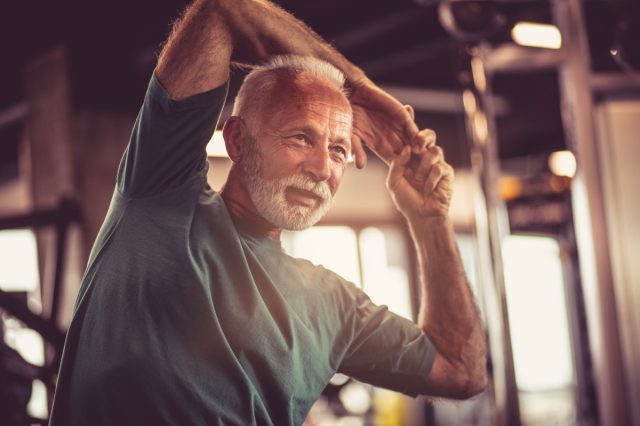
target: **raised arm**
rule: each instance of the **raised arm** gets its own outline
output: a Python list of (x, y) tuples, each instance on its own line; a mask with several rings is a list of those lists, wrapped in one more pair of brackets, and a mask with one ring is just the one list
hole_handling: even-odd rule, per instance
[(183, 99), (195, 94), (207, 91), (224, 83), (228, 78), (231, 63), (254, 65), (267, 60), (271, 55), (290, 54), (313, 56), (331, 63), (344, 73), (352, 93), (351, 97), (354, 110), (354, 127), (353, 150), (358, 168), (363, 168), (367, 160), (362, 144), (366, 144), (387, 161), (402, 149), (403, 140), (411, 140), (418, 131), (410, 116), (399, 102), (381, 90), (366, 77), (363, 71), (351, 63), (300, 21), (270, 2), (263, 0), (197, 0), (187, 8), (182, 17), (176, 24), (160, 56), (156, 70), (156, 76), (173, 99)]
[(485, 366), (486, 348), (482, 325), (474, 299), (466, 278), (456, 244), (452, 225), (448, 217), (448, 210), (452, 193), (453, 168), (444, 161), (442, 151), (435, 143), (435, 134), (430, 130), (424, 130), (417, 135), (427, 147), (412, 155), (407, 147), (391, 162), (387, 184), (397, 207), (407, 219), (417, 250), (421, 274), (422, 295), (418, 323), (437, 348), (437, 355), (427, 381), (427, 395), (453, 398), (468, 398), (480, 392), (486, 385), (486, 370)]

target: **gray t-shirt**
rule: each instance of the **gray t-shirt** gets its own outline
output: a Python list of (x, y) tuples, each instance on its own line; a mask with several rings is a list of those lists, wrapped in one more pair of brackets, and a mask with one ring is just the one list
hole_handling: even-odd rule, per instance
[(328, 269), (288, 256), (277, 241), (251, 234), (232, 221), (222, 198), (207, 185), (206, 145), (216, 125), (227, 91), (227, 85), (178, 102), (171, 99), (153, 76), (118, 173), (118, 181), (107, 216), (92, 251), (66, 341), (51, 420), (54, 426), (91, 425), (299, 425), (336, 370), (364, 381), (414, 395), (421, 392), (435, 356), (434, 346), (415, 324), (373, 304), (363, 292)]

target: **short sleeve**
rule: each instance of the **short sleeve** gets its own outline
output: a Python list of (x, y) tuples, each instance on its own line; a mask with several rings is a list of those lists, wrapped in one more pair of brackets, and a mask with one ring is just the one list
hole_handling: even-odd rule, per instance
[(361, 381), (377, 386), (397, 391), (414, 397), (425, 392), (426, 380), (435, 359), (436, 351), (432, 343), (424, 332), (414, 323), (388, 310), (387, 306), (374, 304), (365, 293), (353, 286), (351, 290), (354, 305), (351, 319), (346, 324), (347, 345), (338, 371)]
[(130, 140), (119, 167), (117, 181), (118, 190), (126, 197), (136, 198), (155, 195), (179, 187), (206, 169), (206, 145), (212, 136), (224, 105), (228, 89), (228, 83), (217, 88), (179, 101), (171, 99), (154, 74), (149, 83), (143, 104), (136, 119)]

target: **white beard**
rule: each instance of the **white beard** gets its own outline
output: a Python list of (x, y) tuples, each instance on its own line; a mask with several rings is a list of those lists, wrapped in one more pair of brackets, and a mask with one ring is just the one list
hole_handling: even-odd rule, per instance
[[(263, 177), (262, 157), (255, 140), (245, 142), (245, 154), (242, 160), (244, 174), (249, 195), (259, 214), (268, 221), (279, 228), (287, 230), (302, 230), (312, 226), (325, 216), (331, 206), (332, 195), (327, 181), (315, 182), (309, 177), (302, 174), (298, 174), (283, 178), (267, 179)], [(309, 207), (290, 203), (286, 198), (285, 190), (292, 187), (312, 192), (322, 199), (316, 207)]]

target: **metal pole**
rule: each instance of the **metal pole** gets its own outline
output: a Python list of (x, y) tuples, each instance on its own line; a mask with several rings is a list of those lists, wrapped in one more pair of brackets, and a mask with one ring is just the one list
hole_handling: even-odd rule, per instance
[(560, 93), (563, 105), (562, 114), (567, 144), (575, 153), (579, 167), (572, 184), (572, 204), (581, 275), (589, 328), (589, 335), (597, 392), (600, 424), (621, 426), (630, 424), (630, 402), (625, 392), (620, 341), (606, 225), (606, 215), (599, 162), (598, 143), (594, 123), (594, 104), (591, 86), (590, 57), (581, 0), (553, 0), (552, 11), (562, 36), (563, 60), (559, 68)]
[(480, 276), (483, 284), (492, 366), (494, 399), (496, 406), (496, 424), (503, 426), (517, 426), (521, 424), (518, 396), (513, 360), (505, 290), (504, 273), (501, 249), (503, 237), (509, 233), (508, 218), (506, 208), (498, 192), (498, 185), (500, 172), (495, 127), (495, 113), (492, 101), (490, 78), (483, 65), (488, 47), (481, 45), (474, 49), (470, 57), (473, 80), (473, 86), (464, 92), (464, 106), (468, 133), (472, 142), (471, 151), (471, 167), (479, 186), (476, 192), (476, 234), (478, 245)]

